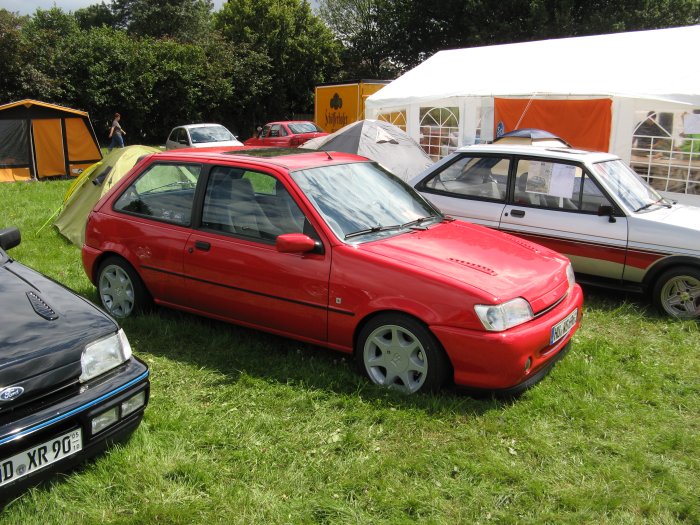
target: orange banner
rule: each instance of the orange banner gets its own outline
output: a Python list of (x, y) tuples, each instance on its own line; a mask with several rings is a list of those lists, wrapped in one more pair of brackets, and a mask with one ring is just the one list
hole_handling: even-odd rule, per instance
[(612, 99), (576, 100), (539, 100), (494, 98), (494, 129), (507, 133), (515, 129), (534, 128), (548, 131), (560, 137), (576, 148), (603, 151), (608, 151), (610, 138), (612, 115)]

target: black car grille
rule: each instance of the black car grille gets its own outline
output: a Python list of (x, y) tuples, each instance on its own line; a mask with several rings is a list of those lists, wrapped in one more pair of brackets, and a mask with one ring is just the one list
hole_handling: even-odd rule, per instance
[(76, 378), (55, 386), (49, 390), (44, 391), (20, 401), (16, 401), (9, 405), (4, 405), (0, 404), (0, 427), (13, 421), (30, 415), (52, 405), (59, 403), (64, 400), (75, 396), (79, 393), (80, 385)]

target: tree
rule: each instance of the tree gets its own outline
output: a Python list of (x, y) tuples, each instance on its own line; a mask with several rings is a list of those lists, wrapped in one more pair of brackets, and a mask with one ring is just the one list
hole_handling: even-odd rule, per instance
[[(321, 0), (321, 13), (348, 50), (366, 61), (383, 51), (386, 61), (401, 71), (413, 67), (440, 50), (454, 48), (480, 46), (552, 38), (556, 38), (689, 25), (700, 23), (700, 1), (692, 0), (622, 0), (615, 2), (608, 0), (500, 0), (496, 2), (485, 0), (442, 0), (438, 2), (425, 2), (417, 0)], [(374, 34), (375, 41), (366, 35), (368, 31)]]
[(20, 17), (15, 14), (4, 9), (0, 9), (0, 69), (3, 73), (0, 77), (0, 93), (2, 100), (7, 101), (23, 98), (23, 88), (22, 79), (25, 75), (26, 61), (28, 54), (23, 37), (21, 27), (28, 21), (28, 17)]
[(317, 16), (313, 14), (307, 0), (229, 0), (214, 17), (214, 25), (233, 46), (253, 49), (266, 57), (271, 68), (265, 91), (249, 108), (257, 122), (271, 118), (311, 112), (313, 105), (313, 88), (319, 83), (328, 80), (338, 65), (339, 46), (331, 32)]
[(169, 39), (140, 38), (127, 35), (124, 31), (104, 26), (73, 34), (63, 42), (65, 52), (61, 55), (59, 64), (65, 84), (64, 101), (89, 111), (99, 123), (96, 127), (100, 130), (115, 111), (121, 112), (123, 124), (128, 133), (127, 138), (134, 143), (163, 143), (171, 127), (185, 123), (211, 120), (227, 123), (245, 110), (240, 106), (257, 97), (258, 83), (249, 80), (248, 75), (265, 78), (264, 74), (259, 74), (263, 61), (258, 54), (241, 49), (234, 50), (229, 44), (215, 37), (207, 44), (182, 43)]
[(396, 65), (388, 58), (387, 51), (389, 47), (385, 33), (379, 24), (378, 13), (380, 6), (387, 0), (322, 0), (320, 4), (320, 16), (334, 32), (344, 48), (341, 55), (343, 67), (339, 75), (343, 78), (394, 78), (397, 71)]
[(92, 5), (79, 9), (74, 12), (74, 15), (78, 24), (81, 29), (86, 30), (95, 27), (100, 27), (104, 26), (113, 27), (117, 27), (119, 22), (111, 8), (102, 1), (101, 3)]
[(111, 8), (117, 27), (125, 28), (130, 34), (140, 36), (150, 36), (155, 38), (170, 37), (180, 41), (194, 42), (208, 38), (213, 6), (212, 0), (160, 0), (156, 2), (149, 0), (114, 0)]
[(66, 94), (66, 82), (63, 71), (60, 65), (62, 55), (67, 51), (64, 45), (65, 39), (78, 32), (79, 28), (74, 17), (55, 7), (47, 10), (37, 9), (34, 14), (22, 28), (23, 40), (28, 51), (27, 60), (21, 79), (25, 95), (29, 97), (47, 101), (60, 101), (64, 99)]

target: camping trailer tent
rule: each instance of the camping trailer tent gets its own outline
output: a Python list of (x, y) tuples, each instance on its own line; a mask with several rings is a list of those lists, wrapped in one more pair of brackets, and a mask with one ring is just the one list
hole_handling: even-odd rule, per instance
[(83, 169), (100, 160), (102, 156), (94, 130), (86, 112), (48, 103), (27, 99), (0, 106), (0, 182), (35, 179), (56, 176), (76, 175)]
[[(441, 51), (367, 98), (365, 117), (405, 123), (404, 128), (436, 161), (462, 145), (491, 141), (502, 133), (522, 128), (536, 128), (548, 130), (576, 147), (614, 152), (628, 162), (660, 190), (700, 195), (700, 67), (689, 58), (700, 40), (699, 25), (686, 27), (530, 42)], [(650, 113), (659, 127), (652, 137), (645, 136), (642, 125)]]

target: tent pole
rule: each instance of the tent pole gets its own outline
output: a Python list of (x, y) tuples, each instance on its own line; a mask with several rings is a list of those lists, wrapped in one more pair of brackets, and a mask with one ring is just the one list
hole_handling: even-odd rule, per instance
[(70, 163), (68, 155), (69, 155), (68, 149), (67, 138), (67, 134), (66, 127), (65, 118), (60, 118), (61, 125), (62, 139), (62, 143), (64, 155), (64, 166), (65, 174), (66, 178), (70, 178)]
[(29, 155), (29, 167), (31, 178), (32, 180), (37, 181), (38, 179), (37, 171), (38, 171), (36, 163), (34, 143), (33, 129), (32, 120), (29, 116), (26, 120), (29, 139), (28, 141)]

